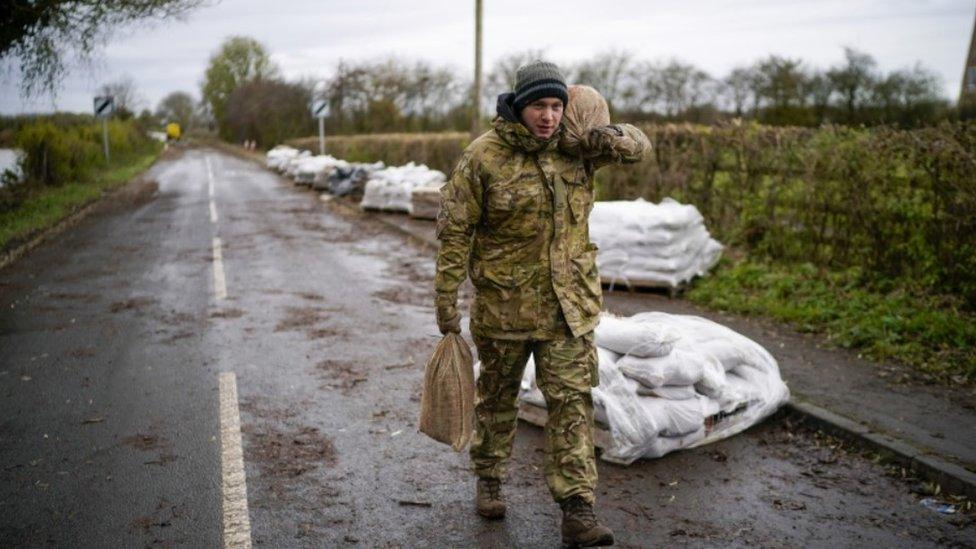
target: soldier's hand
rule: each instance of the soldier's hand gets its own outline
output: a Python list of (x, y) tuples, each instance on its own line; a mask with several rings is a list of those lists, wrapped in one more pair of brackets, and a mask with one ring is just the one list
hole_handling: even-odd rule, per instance
[(452, 304), (439, 304), (436, 309), (437, 322), (440, 332), (444, 335), (451, 333), (460, 333), (460, 315), (457, 310), (456, 305)]
[(618, 139), (623, 136), (623, 132), (619, 127), (612, 125), (595, 127), (589, 131), (586, 137), (586, 145), (589, 150), (605, 153), (612, 152), (615, 144)]

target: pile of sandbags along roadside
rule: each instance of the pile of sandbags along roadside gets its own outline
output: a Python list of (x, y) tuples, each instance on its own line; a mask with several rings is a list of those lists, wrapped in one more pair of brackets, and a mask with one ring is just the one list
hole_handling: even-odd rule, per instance
[(277, 170), (280, 173), (289, 178), (294, 179), (299, 168), (304, 162), (312, 156), (311, 151), (303, 150), (294, 155), (290, 156), (286, 158), (278, 165)]
[(442, 172), (430, 169), (424, 164), (419, 165), (411, 162), (404, 166), (390, 167), (375, 171), (365, 185), (364, 193), (360, 205), (362, 209), (411, 213), (413, 208), (411, 198), (412, 190), (419, 187), (441, 186), (445, 183), (446, 177)]
[(703, 276), (720, 258), (723, 246), (711, 237), (704, 225), (702, 214), (692, 205), (683, 204), (666, 197), (659, 205), (640, 199), (629, 201), (603, 201), (595, 203), (589, 219), (590, 238), (599, 248), (597, 260), (602, 280), (613, 285), (665, 287), (675, 288), (697, 276)]
[(349, 165), (346, 161), (335, 158), (329, 155), (315, 155), (297, 161), (297, 165), (294, 178), (295, 182), (302, 185), (308, 185), (314, 188), (319, 189), (325, 188), (325, 183), (328, 176), (339, 167), (346, 167)]
[[(657, 458), (675, 450), (696, 447), (734, 435), (766, 418), (789, 399), (789, 390), (780, 376), (777, 362), (762, 346), (728, 328), (701, 317), (647, 311), (625, 319), (604, 313), (595, 332), (599, 361), (599, 386), (592, 389), (596, 425), (610, 433), (610, 448), (603, 448), (602, 459), (627, 465), (640, 458)], [(544, 398), (536, 383), (534, 362), (530, 359), (522, 380), (519, 398), (521, 405), (545, 408)]]
[(270, 169), (283, 172), (285, 164), (300, 154), (297, 149), (283, 145), (277, 145), (266, 153), (266, 166)]
[(341, 167), (337, 167), (327, 179), (328, 184), (327, 189), (333, 196), (362, 196), (367, 181), (372, 178), (373, 173), (384, 168), (384, 162), (377, 162), (372, 164), (358, 163), (354, 163)]
[(444, 183), (443, 181), (432, 185), (417, 187), (411, 190), (411, 217), (421, 219), (436, 220), (440, 209), (440, 190)]

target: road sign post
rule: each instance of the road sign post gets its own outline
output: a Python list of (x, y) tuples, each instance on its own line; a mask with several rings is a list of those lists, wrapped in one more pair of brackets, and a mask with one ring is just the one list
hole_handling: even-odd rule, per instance
[(319, 145), (320, 156), (325, 154), (324, 126), (324, 117), (319, 116), (318, 119)]
[(93, 101), (94, 115), (102, 120), (103, 138), (103, 146), (106, 163), (110, 162), (110, 155), (108, 135), (107, 121), (114, 109), (114, 100), (113, 96), (96, 96)]
[(102, 118), (103, 140), (103, 146), (106, 163), (110, 163), (110, 155), (108, 139), (107, 118)]
[(312, 116), (318, 118), (319, 140), (319, 151), (321, 155), (325, 155), (324, 119), (327, 113), (327, 101), (320, 99), (312, 102), (311, 107)]

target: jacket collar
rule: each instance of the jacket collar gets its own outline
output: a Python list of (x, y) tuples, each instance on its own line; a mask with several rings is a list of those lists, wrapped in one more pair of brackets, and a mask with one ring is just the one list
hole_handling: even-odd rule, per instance
[(541, 139), (532, 134), (520, 120), (514, 110), (513, 104), (515, 93), (509, 93), (499, 94), (496, 105), (497, 116), (493, 123), (493, 127), (501, 139), (514, 149), (527, 153), (533, 153), (555, 148), (563, 130), (563, 126), (561, 122), (555, 133), (547, 139)]

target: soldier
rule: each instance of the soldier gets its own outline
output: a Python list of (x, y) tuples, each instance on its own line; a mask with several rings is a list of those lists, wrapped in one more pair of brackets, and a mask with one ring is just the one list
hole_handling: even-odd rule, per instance
[(441, 243), (435, 280), (437, 322), (442, 333), (461, 332), (456, 290), (469, 274), (475, 289), (470, 326), (481, 363), (475, 411), (476, 430), (470, 453), (477, 479), (476, 508), (486, 518), (503, 518), (506, 510), (500, 487), (517, 426), (517, 396), (523, 371), (530, 354), (535, 358), (537, 382), (546, 399), (549, 416), (545, 429), (545, 475), (549, 490), (563, 511), (562, 536), (566, 546), (592, 546), (613, 544), (613, 533), (595, 518), (593, 507), (597, 475), (593, 442), (593, 412), (590, 388), (598, 384), (597, 356), (593, 333), (602, 305), (600, 280), (595, 261), (597, 248), (588, 240), (588, 218), (593, 202), (593, 172), (611, 162), (637, 162), (650, 146), (645, 135), (630, 125), (596, 127), (586, 137), (587, 159), (562, 154), (557, 146), (563, 131), (562, 112), (569, 98), (565, 81), (555, 64), (536, 60), (517, 69), (515, 92), (499, 95), (494, 126), (466, 147), (449, 183), (443, 187), (436, 234)]

